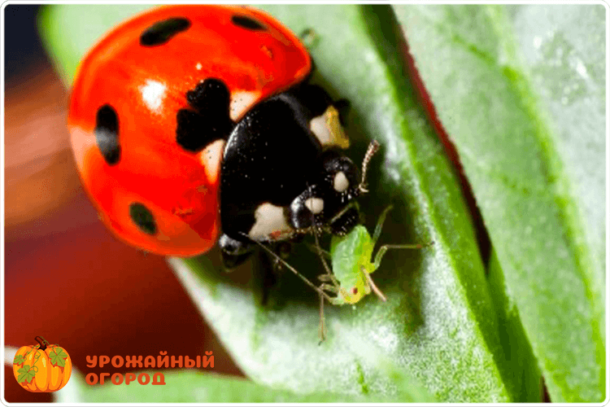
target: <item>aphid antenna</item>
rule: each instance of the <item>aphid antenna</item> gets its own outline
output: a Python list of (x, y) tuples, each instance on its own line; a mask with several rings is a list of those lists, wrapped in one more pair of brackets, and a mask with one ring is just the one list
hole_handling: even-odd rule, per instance
[(241, 234), (260, 246), (262, 248), (274, 258), (286, 267), (296, 275), (319, 294), (323, 297), (330, 302), (331, 300), (330, 296), (318, 287), (314, 285), (311, 281), (299, 272), (292, 266), (288, 262), (283, 259), (276, 253), (259, 241), (252, 239), (244, 233)]
[(358, 190), (362, 193), (367, 193), (369, 192), (367, 188), (366, 181), (366, 177), (368, 169), (369, 164), (372, 158), (379, 149), (380, 145), (378, 141), (373, 140), (369, 145), (364, 157), (362, 165), (362, 177), (361, 182), (358, 187)]

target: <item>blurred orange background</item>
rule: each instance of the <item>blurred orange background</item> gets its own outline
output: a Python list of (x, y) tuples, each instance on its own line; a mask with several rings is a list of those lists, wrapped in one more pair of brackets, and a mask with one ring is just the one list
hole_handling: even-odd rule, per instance
[[(165, 350), (170, 355), (203, 355), (206, 350), (213, 350), (215, 358), (214, 372), (241, 375), (195, 308), (162, 257), (143, 253), (116, 240), (102, 225), (80, 184), (70, 148), (66, 122), (68, 94), (44, 53), (37, 35), (35, 21), (38, 5), (10, 5), (5, 8), (5, 246), (5, 312), (4, 317), (5, 345), (17, 347), (35, 344), (34, 337), (40, 335), (52, 343), (58, 343), (68, 351), (76, 368), (87, 373), (101, 370), (87, 368), (86, 355), (156, 355)], [(9, 402), (36, 402), (51, 401), (51, 395), (28, 393), (16, 383), (10, 366), (5, 366), (5, 400)], [(111, 373), (128, 371), (106, 367), (102, 371)]]

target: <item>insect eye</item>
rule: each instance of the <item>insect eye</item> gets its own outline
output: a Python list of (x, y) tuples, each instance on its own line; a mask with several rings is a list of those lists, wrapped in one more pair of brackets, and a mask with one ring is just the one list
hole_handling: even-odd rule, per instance
[(352, 294), (354, 294), (354, 295), (358, 293), (358, 290), (355, 286), (352, 290)]

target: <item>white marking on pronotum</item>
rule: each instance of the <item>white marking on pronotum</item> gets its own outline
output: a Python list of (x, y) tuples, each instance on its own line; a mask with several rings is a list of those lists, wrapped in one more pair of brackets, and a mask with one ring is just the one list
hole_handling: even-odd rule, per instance
[(286, 221), (284, 214), (284, 209), (267, 202), (260, 205), (255, 212), (255, 223), (248, 235), (253, 239), (258, 240), (265, 240), (263, 238), (269, 237), (271, 235), (278, 232), (289, 232), (292, 230)]
[(338, 112), (333, 106), (329, 106), (323, 114), (310, 120), (309, 128), (316, 137), (322, 146), (335, 146), (344, 149), (349, 147), (349, 140), (345, 134), (341, 125)]
[(310, 198), (305, 201), (305, 205), (313, 214), (317, 214), (321, 213), (324, 207), (324, 202), (321, 198), (317, 198), (313, 197), (315, 198)]
[(209, 144), (200, 154), (200, 161), (203, 166), (208, 180), (210, 184), (215, 184), (218, 178), (220, 170), (220, 165), (222, 160), (224, 148), (226, 144), (224, 140), (220, 139)]
[(337, 192), (343, 192), (348, 189), (349, 185), (349, 182), (344, 172), (340, 171), (335, 175), (333, 184), (334, 188)]
[(310, 122), (310, 129), (314, 135), (315, 135), (322, 145), (327, 145), (331, 143), (332, 137), (329, 129), (326, 123), (326, 118), (324, 114), (313, 118)]
[(145, 84), (139, 87), (143, 100), (149, 109), (156, 113), (160, 112), (163, 101), (164, 100), (167, 87), (164, 84), (157, 81), (148, 79)]
[(258, 92), (239, 91), (231, 93), (230, 110), (230, 117), (232, 121), (237, 122), (246, 111), (253, 105), (256, 100), (261, 94)]

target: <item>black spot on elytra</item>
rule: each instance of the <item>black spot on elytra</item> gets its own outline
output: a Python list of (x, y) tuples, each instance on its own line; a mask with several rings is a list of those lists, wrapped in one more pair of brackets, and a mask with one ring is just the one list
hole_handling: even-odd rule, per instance
[(233, 15), (231, 19), (232, 23), (238, 26), (246, 29), (255, 31), (260, 30), (264, 30), (267, 28), (263, 24), (249, 17), (241, 15)]
[(230, 93), (226, 85), (221, 80), (210, 78), (197, 85), (197, 87), (187, 93), (186, 97), (189, 104), (193, 109), (180, 109), (177, 114), (177, 121), (176, 140), (179, 145), (186, 150), (192, 152), (200, 151), (212, 142), (221, 139), (227, 139), (234, 126), (230, 118)]
[(129, 207), (129, 211), (131, 219), (138, 227), (141, 231), (147, 234), (152, 235), (157, 234), (157, 226), (154, 218), (152, 214), (148, 208), (140, 203), (132, 203)]
[(94, 130), (97, 145), (107, 164), (110, 165), (114, 165), (119, 162), (121, 154), (121, 148), (119, 142), (119, 127), (118, 118), (115, 110), (110, 105), (106, 104), (98, 109), (96, 116), (96, 126)]
[(172, 37), (180, 32), (187, 30), (191, 25), (190, 21), (185, 18), (177, 17), (157, 22), (145, 30), (140, 37), (140, 44), (143, 46), (154, 46), (161, 45), (169, 41)]

